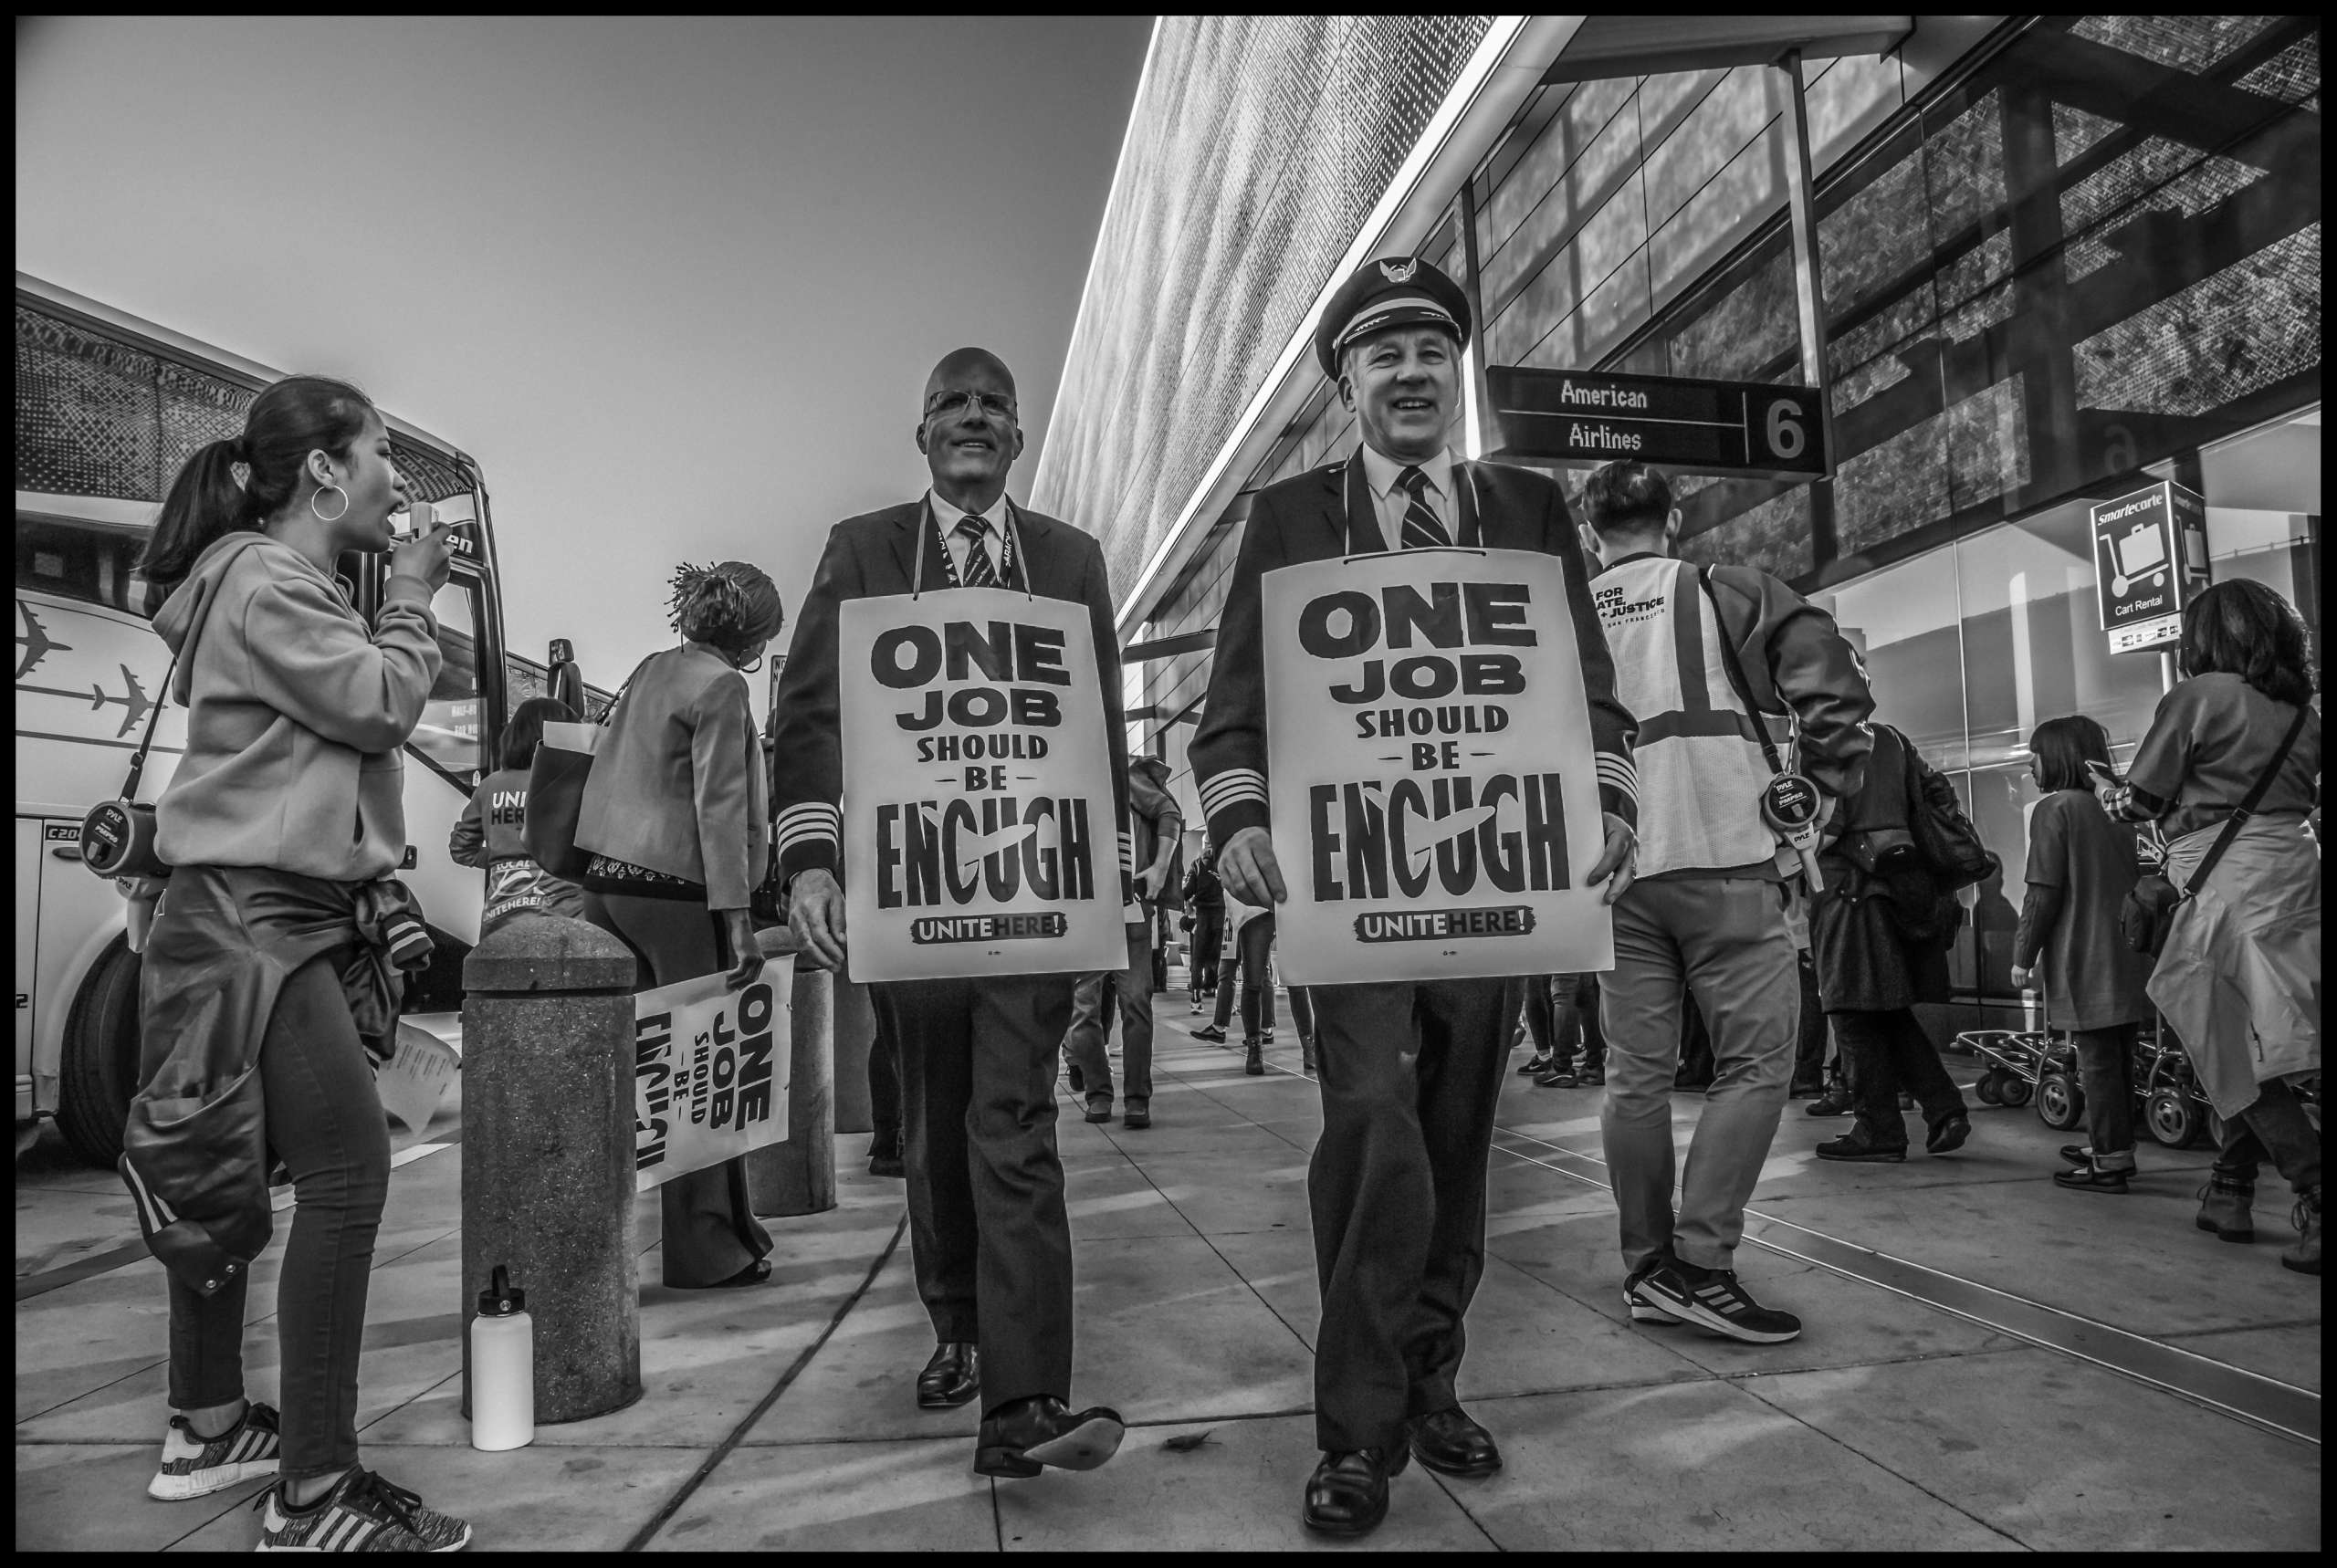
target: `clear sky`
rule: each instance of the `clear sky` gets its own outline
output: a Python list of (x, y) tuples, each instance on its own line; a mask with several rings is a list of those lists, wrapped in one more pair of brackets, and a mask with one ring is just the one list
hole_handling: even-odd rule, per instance
[(169, 18), (17, 21), (16, 267), (120, 308), (276, 367), (352, 376), (383, 405), (477, 457), (493, 495), (511, 646), (539, 658), (550, 636), (573, 637), (590, 680), (610, 685), (670, 636), (663, 622), (664, 579), (680, 559), (749, 559), (773, 573), (793, 617), (830, 523), (921, 491), (926, 473), (911, 440), (926, 374), (944, 352), (969, 342), (997, 350), (1015, 371), (1028, 444), (1009, 489), (1028, 495), (1150, 29), (1150, 17), (398, 20)]

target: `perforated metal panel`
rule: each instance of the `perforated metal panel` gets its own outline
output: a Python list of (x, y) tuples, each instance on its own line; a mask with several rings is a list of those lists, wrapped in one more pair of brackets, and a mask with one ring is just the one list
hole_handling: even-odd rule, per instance
[(1201, 481), (1205, 469), (1490, 26), (1490, 16), (1284, 16), (1164, 17), (1156, 38), (1032, 491), (1032, 503), (1100, 536), (1116, 586), (1128, 587)]
[[(238, 383), (150, 353), (20, 303), (16, 308), (15, 466), (16, 488), (47, 493), (158, 502), (190, 455), (203, 445), (240, 434), (255, 392)], [(470, 482), (452, 459), (393, 434), (393, 459), (416, 497), (435, 502), (470, 491)]]

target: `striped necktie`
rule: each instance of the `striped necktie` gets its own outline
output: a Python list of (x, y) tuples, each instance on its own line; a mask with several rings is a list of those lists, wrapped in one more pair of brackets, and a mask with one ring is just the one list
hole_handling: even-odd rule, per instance
[(1422, 469), (1416, 465), (1407, 465), (1399, 473), (1397, 485), (1409, 493), (1410, 499), (1403, 515), (1400, 532), (1400, 549), (1446, 547), (1451, 544), (1451, 538), (1429, 505), (1426, 497), (1428, 479)]
[(990, 587), (998, 585), (996, 571), (985, 541), (990, 528), (987, 519), (980, 514), (969, 514), (963, 517), (954, 531), (967, 539), (968, 547), (961, 578), (963, 585), (969, 587)]

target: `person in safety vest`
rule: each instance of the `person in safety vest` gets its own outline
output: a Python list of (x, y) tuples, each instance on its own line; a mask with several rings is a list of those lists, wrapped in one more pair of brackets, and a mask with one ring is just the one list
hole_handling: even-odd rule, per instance
[[(1755, 1302), (1732, 1269), (1745, 1206), (1776, 1131), (1793, 1066), (1802, 995), (1792, 920), (1801, 859), (1764, 815), (1764, 796), (1798, 759), (1803, 803), (1822, 821), (1861, 781), (1874, 701), (1855, 654), (1828, 615), (1767, 573), (1745, 566), (1704, 567), (1673, 558), (1681, 522), (1667, 479), (1643, 463), (1619, 460), (1598, 468), (1584, 484), (1582, 545), (1603, 563), (1592, 589), (1624, 702), (1638, 717), (1639, 878), (1614, 908), (1615, 967), (1599, 986), (1608, 1058), (1601, 1134), (1620, 1215), (1625, 1302), (1634, 1322), (1692, 1324), (1742, 1342), (1781, 1343), (1799, 1334), (1798, 1318)], [(1675, 1211), (1672, 1092), (1681, 1049), (1683, 997), (1692, 993), (1710, 1036), (1713, 1061)]]
[[(942, 1410), (983, 1398), (974, 1469), (991, 1477), (1035, 1477), (1043, 1466), (1085, 1470), (1106, 1462), (1124, 1434), (1119, 1414), (1108, 1408), (1071, 1409), (1074, 1281), (1064, 1176), (1055, 1141), (1054, 1059), (1071, 1019), (1075, 973), (897, 981), (871, 986), (871, 1000), (898, 1049), (914, 1271), (939, 1343), (916, 1383), (919, 1407)], [(1115, 894), (1125, 904), (1131, 871), (1125, 722), (1113, 605), (1101, 549), (1092, 535), (1016, 506), (1005, 494), (1008, 470), (1023, 447), (1012, 377), (998, 356), (974, 347), (948, 354), (929, 376), (915, 438), (933, 479), (920, 497), (835, 525), (805, 601), (774, 707), (775, 839), (793, 932), (816, 962), (843, 974), (847, 939), (842, 874), (876, 876), (877, 867), (842, 865), (843, 723), (839, 695), (839, 613), (844, 601), (960, 587), (1001, 587), (1085, 605), (1089, 617), (1112, 775), (1118, 860)]]
[[(1385, 1518), (1389, 1479), (1413, 1458), (1449, 1474), (1487, 1475), (1503, 1463), (1494, 1437), (1460, 1408), (1454, 1381), (1464, 1346), (1463, 1320), (1483, 1269), (1486, 1172), (1493, 1122), (1525, 977), (1311, 987), (1324, 1126), (1310, 1164), (1309, 1194), (1323, 1310), (1315, 1367), (1316, 1436), (1324, 1455), (1304, 1491), (1303, 1522), (1325, 1533), (1360, 1535)], [(1519, 468), (1456, 459), (1446, 442), (1459, 406), (1459, 361), (1471, 326), (1467, 297), (1449, 277), (1415, 256), (1369, 261), (1335, 292), (1316, 331), (1317, 359), (1358, 421), (1362, 444), (1352, 458), (1265, 487), (1254, 499), (1223, 616), (1205, 712), (1189, 752), (1224, 885), (1231, 897), (1270, 907), (1287, 896), (1270, 836), (1261, 576), (1277, 568), (1367, 552), (1465, 546), (1545, 552), (1561, 559), (1595, 749), (1604, 848), (1583, 879), (1611, 901), (1630, 883), (1633, 837), (1632, 718), (1614, 695), (1614, 673), (1589, 601), (1588, 575), (1562, 493), (1549, 476)]]

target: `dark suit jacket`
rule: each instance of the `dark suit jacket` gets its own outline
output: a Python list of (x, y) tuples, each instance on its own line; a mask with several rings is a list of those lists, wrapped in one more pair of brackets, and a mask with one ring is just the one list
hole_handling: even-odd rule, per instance
[[(1221, 846), (1242, 828), (1269, 826), (1260, 579), (1267, 570), (1347, 555), (1350, 501), (1372, 531), (1358, 542), (1363, 549), (1379, 549), (1378, 523), (1368, 507), (1359, 454), (1349, 461), (1305, 473), (1264, 489), (1254, 500), (1221, 618), (1208, 697), (1189, 753), (1212, 843)], [(1461, 543), (1554, 554), (1565, 561), (1567, 596), (1588, 701), (1602, 809), (1636, 822), (1636, 782), (1630, 758), (1636, 721), (1615, 697), (1612, 660), (1588, 591), (1588, 575), (1564, 496), (1556, 482), (1537, 470), (1455, 460)]]
[[(841, 752), (838, 685), (838, 606), (847, 600), (948, 588), (948, 562), (921, 498), (835, 524), (801, 610), (775, 703), (773, 745), (775, 831), (781, 880), (816, 866), (845, 878), (840, 847)], [(1110, 753), (1121, 872), (1129, 873), (1127, 764), (1121, 670), (1106, 565), (1096, 539), (1065, 523), (1015, 507), (1011, 510), (1018, 546), (1008, 587), (1028, 586), (1040, 596), (1084, 603), (1089, 611)], [(922, 583), (912, 583), (921, 530), (926, 534)]]

